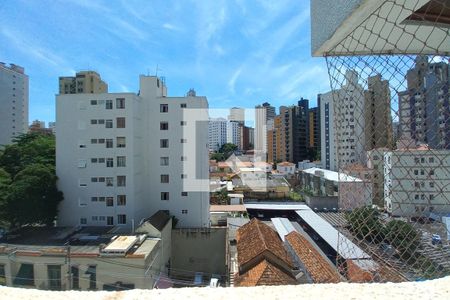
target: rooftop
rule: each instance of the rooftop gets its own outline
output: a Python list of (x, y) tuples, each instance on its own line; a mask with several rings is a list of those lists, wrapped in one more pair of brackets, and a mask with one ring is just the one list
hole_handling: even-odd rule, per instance
[(244, 205), (210, 205), (210, 212), (246, 212), (246, 209)]
[(315, 176), (319, 176), (331, 181), (338, 182), (362, 182), (362, 180), (352, 176), (343, 173), (339, 173), (337, 172), (324, 169), (317, 168), (313, 168), (306, 169), (301, 171)]
[(326, 261), (324, 257), (319, 253), (317, 251), (313, 245), (299, 233), (295, 231), (291, 231), (286, 237), (287, 242), (291, 245), (293, 250), (298, 257), (304, 265), (305, 269), (311, 277), (314, 283), (337, 283), (341, 281), (338, 273), (336, 269), (332, 267), (330, 262)]
[(235, 278), (234, 285), (237, 287), (266, 286), (277, 285), (293, 285), (297, 283), (293, 276), (286, 273), (265, 259), (241, 275), (239, 275)]

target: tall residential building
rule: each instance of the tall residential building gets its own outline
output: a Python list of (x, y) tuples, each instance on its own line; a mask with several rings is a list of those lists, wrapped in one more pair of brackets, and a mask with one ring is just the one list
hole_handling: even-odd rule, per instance
[(308, 141), (307, 145), (308, 151), (308, 158), (312, 161), (318, 159), (318, 155), (319, 155), (321, 150), (320, 145), (321, 141), (320, 134), (320, 97), (318, 97), (318, 107), (310, 108), (308, 112)]
[(210, 118), (209, 122), (208, 135), (209, 150), (211, 151), (215, 151), (219, 150), (222, 145), (226, 143), (227, 143), (227, 120), (223, 118)]
[(269, 121), (274, 119), (276, 115), (275, 111), (275, 107), (271, 106), (269, 102), (265, 102), (261, 105), (257, 105), (255, 108), (255, 134), (254, 149), (264, 154), (268, 153), (268, 144), (267, 135), (268, 129), (267, 125)]
[(241, 139), (241, 129), (242, 125), (240, 122), (234, 121), (228, 121), (227, 124), (227, 143), (229, 143), (233, 144), (237, 146), (239, 150), (242, 150)]
[(303, 103), (302, 105), (292, 106), (289, 107), (281, 106), (279, 110), (280, 114), (276, 116), (267, 132), (268, 148), (268, 162), (287, 161), (292, 162), (296, 164), (301, 161), (307, 159), (307, 131), (306, 127), (307, 121), (307, 108)]
[(0, 61), (0, 103), (2, 108), (0, 110), (0, 146), (10, 144), (13, 138), (28, 131), (28, 117), (29, 95), (29, 77), (24, 73), (24, 68), (14, 64), (8, 66), (4, 63)]
[(266, 121), (270, 120), (275, 118), (276, 114), (275, 107), (271, 105), (267, 102), (264, 102), (261, 106), (257, 106), (257, 107), (261, 107), (265, 109), (266, 113)]
[(243, 150), (245, 151), (250, 149), (250, 127), (244, 126), (240, 126), (240, 142), (241, 150)]
[(391, 105), (389, 83), (387, 80), (382, 80), (381, 75), (376, 75), (368, 78), (368, 90), (364, 91), (365, 105), (364, 109), (365, 119), (365, 149), (370, 150), (378, 148), (384, 148), (393, 149), (393, 130), (391, 114)]
[(58, 226), (110, 226), (115, 225), (132, 227), (159, 210), (165, 210), (178, 219), (180, 227), (209, 227), (208, 142), (208, 120), (207, 113), (208, 103), (206, 97), (167, 97), (167, 90), (164, 81), (157, 77), (140, 75), (140, 93), (103, 93), (61, 94), (56, 96), (56, 120), (58, 127), (56, 134), (56, 172), (59, 178), (58, 187), (65, 194), (59, 208)]
[(255, 129), (251, 127), (248, 127), (249, 133), (249, 145), (250, 149), (254, 149), (255, 145)]
[(228, 117), (228, 120), (231, 121), (236, 122), (242, 125), (244, 125), (245, 121), (245, 110), (244, 108), (234, 107), (230, 109), (230, 113)]
[(424, 143), (428, 144), (431, 148), (440, 149), (450, 149), (450, 99), (449, 95), (450, 83), (450, 65), (444, 62), (432, 63), (428, 63), (428, 57), (424, 56), (417, 56), (414, 67), (408, 71), (406, 76), (408, 89), (398, 94), (399, 98), (400, 132), (401, 138), (410, 138), (417, 144)]
[(94, 71), (80, 71), (82, 72), (77, 72), (75, 77), (70, 76), (68, 77), (59, 77), (59, 94), (68, 94), (91, 93), (108, 93), (108, 85), (103, 81), (98, 73)]
[(358, 82), (358, 74), (352, 70), (347, 70), (345, 77), (345, 83), (341, 89), (337, 90), (321, 95), (321, 105), (320, 109), (322, 126), (321, 125), (322, 150), (321, 154), (322, 158), (322, 162), (326, 169), (337, 171), (350, 164), (358, 163), (366, 165), (365, 143), (364, 92), (363, 88)]

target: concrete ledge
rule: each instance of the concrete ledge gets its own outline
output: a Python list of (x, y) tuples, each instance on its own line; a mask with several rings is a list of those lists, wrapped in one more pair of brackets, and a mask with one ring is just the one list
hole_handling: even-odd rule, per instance
[(292, 286), (271, 286), (244, 288), (220, 288), (216, 289), (204, 288), (189, 288), (158, 290), (135, 290), (123, 292), (56, 292), (4, 287), (0, 287), (0, 299), (12, 299), (19, 300), (26, 299), (45, 300), (60, 299), (68, 300), (113, 299), (156, 299), (160, 300), (179, 299), (228, 299), (232, 300), (257, 298), (261, 300), (268, 299), (281, 299), (285, 300), (312, 299), (396, 299), (450, 299), (450, 277), (440, 279), (421, 282), (371, 284), (352, 284), (348, 283), (330, 284), (311, 284)]

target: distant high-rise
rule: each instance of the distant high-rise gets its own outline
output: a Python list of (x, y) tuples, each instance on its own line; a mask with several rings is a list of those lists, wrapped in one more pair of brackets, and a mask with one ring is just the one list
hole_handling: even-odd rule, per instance
[(267, 126), (269, 121), (273, 121), (276, 115), (275, 111), (275, 107), (271, 106), (268, 102), (265, 102), (261, 105), (257, 105), (255, 108), (255, 133), (254, 148), (256, 152), (264, 153), (265, 157), (268, 152), (268, 139), (267, 141), (268, 128)]
[(365, 137), (366, 141), (365, 149), (370, 150), (380, 148), (385, 148), (392, 149), (393, 145), (393, 131), (391, 113), (391, 105), (389, 83), (387, 80), (382, 80), (381, 75), (376, 75), (368, 78), (368, 90), (364, 91), (365, 103), (364, 113), (365, 115)]
[(405, 139), (410, 139), (417, 144), (426, 143), (432, 148), (437, 149), (450, 149), (450, 101), (449, 97), (450, 79), (450, 64), (443, 62), (433, 63), (429, 63), (427, 57), (419, 55), (416, 59), (415, 67), (409, 70), (406, 75), (408, 90), (398, 93), (399, 99), (399, 110), (400, 120), (399, 124), (400, 138)]
[(208, 132), (209, 150), (211, 151), (215, 151), (219, 150), (222, 145), (226, 143), (227, 143), (227, 120), (223, 118), (211, 118), (209, 121)]
[(13, 138), (28, 131), (28, 116), (29, 94), (29, 81), (28, 77), (24, 72), (24, 68), (14, 64), (8, 66), (4, 63), (0, 63), (0, 103), (1, 107), (0, 112), (0, 146), (10, 144)]
[(80, 71), (82, 72), (77, 72), (75, 77), (59, 77), (59, 94), (69, 94), (92, 93), (108, 93), (108, 85), (103, 81), (98, 73), (94, 71)]
[(229, 121), (238, 122), (238, 123), (243, 125), (245, 122), (245, 110), (244, 108), (234, 107), (230, 109), (230, 113), (228, 117), (228, 119)]
[(308, 115), (308, 141), (307, 145), (308, 151), (308, 158), (311, 160), (319, 159), (318, 156), (321, 150), (321, 146), (320, 127), (321, 126), (320, 119), (320, 95), (318, 95), (317, 103), (317, 107), (309, 108)]
[(276, 114), (275, 109), (275, 107), (270, 105), (270, 103), (266, 102), (264, 102), (261, 106), (265, 109), (266, 113), (266, 121), (270, 120), (275, 118)]
[(240, 122), (236, 121), (228, 121), (227, 124), (227, 133), (226, 137), (227, 139), (227, 143), (229, 143), (233, 144), (237, 146), (239, 150), (242, 150), (241, 139), (241, 129), (242, 125)]
[(364, 128), (365, 124), (364, 111), (364, 92), (363, 88), (358, 82), (358, 74), (352, 70), (348, 70), (345, 75), (346, 82), (341, 89), (329, 92), (321, 95), (321, 105), (320, 109), (321, 117), (321, 149), (322, 163), (326, 169), (336, 171), (345, 167), (350, 164), (358, 163), (366, 165), (366, 155), (364, 150), (365, 142), (365, 133)]

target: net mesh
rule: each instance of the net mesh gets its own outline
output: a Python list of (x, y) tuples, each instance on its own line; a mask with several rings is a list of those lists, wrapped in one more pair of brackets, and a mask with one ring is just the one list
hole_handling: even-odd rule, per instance
[(344, 176), (340, 180), (338, 188), (338, 200), (339, 212), (318, 212), (321, 216), (332, 224), (339, 232), (336, 259), (337, 268), (344, 277), (353, 282), (396, 282), (435, 278), (450, 275), (450, 246), (448, 241), (450, 217), (450, 74), (448, 49), (450, 21), (450, 1), (419, 1), (380, 1), (380, 6), (325, 55), (332, 91), (321, 96), (321, 109), (324, 109), (325, 143), (322, 147), (322, 163), (325, 168), (337, 171)]

